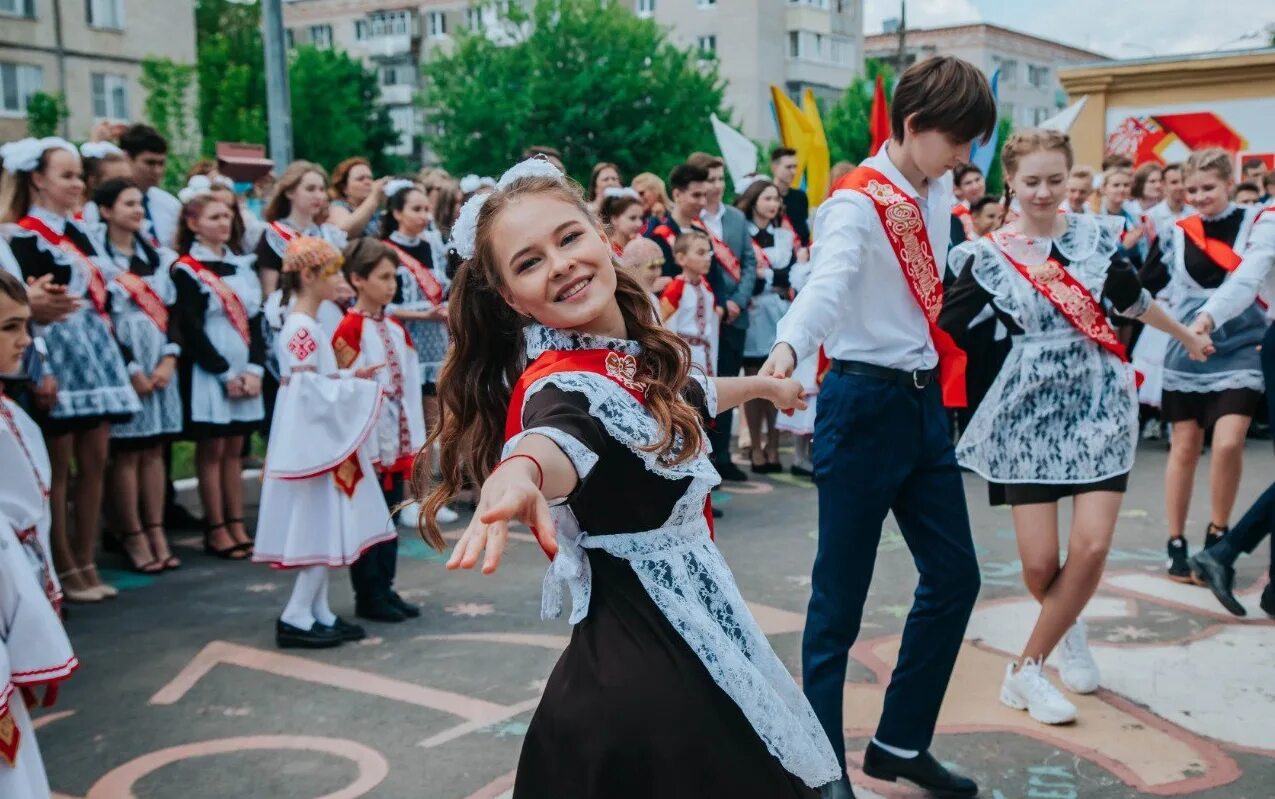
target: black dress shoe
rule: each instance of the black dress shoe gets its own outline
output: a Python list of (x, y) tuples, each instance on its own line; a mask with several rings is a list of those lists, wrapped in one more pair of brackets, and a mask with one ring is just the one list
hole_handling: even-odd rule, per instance
[(378, 622), (395, 623), (405, 621), (408, 616), (387, 598), (379, 598), (374, 600), (362, 601), (356, 600), (356, 606), (355, 615), (360, 618)]
[(1275, 581), (1267, 584), (1260, 599), (1260, 607), (1267, 615), (1275, 618)]
[(813, 471), (797, 465), (790, 466), (790, 473), (795, 476), (809, 478), (813, 478)]
[(732, 462), (713, 464), (723, 481), (734, 482), (748, 482), (748, 475), (737, 465)]
[(1228, 611), (1237, 616), (1246, 616), (1246, 610), (1233, 594), (1234, 569), (1230, 566), (1219, 562), (1208, 549), (1200, 551), (1189, 559), (1190, 567), (1197, 580), (1209, 587), (1216, 598)]
[(335, 631), (340, 636), (342, 641), (358, 641), (366, 638), (366, 633), (363, 627), (349, 623), (337, 616), (332, 625), (322, 625)]
[(344, 639), (334, 628), (325, 626), (315, 622), (308, 631), (287, 623), (279, 619), (276, 623), (276, 643), (279, 648), (297, 648), (314, 649), (338, 647)]
[(387, 598), (390, 603), (408, 618), (417, 618), (421, 616), (421, 610), (419, 606), (413, 603), (407, 601), (395, 592), (391, 591)]
[(856, 799), (849, 782), (846, 778), (822, 786), (820, 795), (822, 799)]
[(890, 753), (873, 743), (869, 743), (864, 756), (863, 770), (868, 776), (890, 782), (904, 779), (943, 799), (954, 799), (977, 796), (979, 789), (973, 780), (953, 773), (944, 767), (927, 751), (913, 758), (903, 758)]

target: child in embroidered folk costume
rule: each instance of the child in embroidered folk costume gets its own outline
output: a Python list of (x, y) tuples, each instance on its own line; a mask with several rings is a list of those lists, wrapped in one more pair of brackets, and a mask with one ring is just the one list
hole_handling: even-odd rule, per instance
[[(431, 244), (426, 238), (431, 219), (428, 196), (419, 185), (409, 180), (399, 179), (386, 184), (387, 209), (380, 222), (380, 237), (397, 255), (399, 266), (397, 271), (398, 289), (388, 313), (403, 324), (413, 343), (418, 359), (426, 429), (437, 424), (438, 406), (436, 387), (437, 376), (448, 347), (446, 293), (449, 282), (444, 269), (436, 268), (437, 259), (434, 250), (438, 243)], [(419, 503), (413, 502), (399, 510), (399, 519), (403, 526), (415, 528), (418, 523)], [(445, 507), (440, 510), (440, 523), (452, 523), (458, 519), (456, 512)]]
[[(1138, 441), (1138, 414), (1134, 370), (1105, 313), (1103, 301), (1127, 318), (1136, 318), (1180, 340), (1194, 358), (1203, 359), (1210, 342), (1173, 319), (1142, 288), (1133, 265), (1118, 252), (1123, 226), (1119, 220), (1099, 215), (1058, 214), (1074, 157), (1066, 134), (1031, 129), (1012, 134), (1001, 152), (1008, 184), (1020, 201), (1021, 215), (1009, 226), (953, 252), (969, 252), (955, 282), (946, 291), (939, 323), (960, 344), (978, 333), (969, 324), (989, 306), (1014, 338), (1013, 348), (955, 449), (959, 463), (990, 481), (992, 503), (1012, 506), (1025, 584), (1043, 608), (1019, 659), (1008, 665), (999, 699), (1045, 724), (1070, 723), (1077, 710), (1044, 676), (1042, 664), (1061, 643), (1061, 681), (1071, 692), (1089, 694), (1099, 687), (1099, 670), (1088, 648), (1085, 624), (1079, 617), (1101, 578)], [(1074, 508), (1065, 564), (1059, 563), (1058, 502), (1072, 496)]]
[(147, 241), (141, 191), (131, 179), (112, 179), (97, 187), (93, 203), (102, 222), (99, 243), (114, 268), (108, 288), (112, 298), (112, 318), (117, 338), (129, 357), (128, 367), (143, 408), (130, 421), (113, 425), (111, 476), (115, 507), (122, 525), (123, 547), (134, 569), (147, 574), (180, 567), (181, 563), (168, 546), (163, 520), (167, 477), (162, 447), (183, 429), (182, 401), (175, 371), (180, 350), (178, 326), (170, 323), (172, 307), (177, 300), (170, 269), (177, 255), (166, 247), (156, 251)]
[[(1181, 582), (1191, 581), (1184, 530), (1197, 465), (1207, 429), (1212, 429), (1210, 452), (1211, 515), (1204, 537), (1204, 547), (1212, 546), (1228, 530), (1241, 474), (1243, 450), (1248, 428), (1261, 399), (1264, 383), (1259, 349), (1268, 323), (1260, 303), (1254, 300), (1213, 332), (1217, 351), (1206, 363), (1193, 362), (1180, 344), (1170, 341), (1164, 356), (1162, 419), (1172, 426), (1171, 450), (1165, 478), (1166, 515), (1169, 528), (1168, 577)], [(1241, 208), (1230, 200), (1233, 184), (1231, 155), (1218, 148), (1193, 152), (1183, 169), (1188, 200), (1197, 212), (1183, 218), (1161, 235), (1143, 272), (1143, 282), (1162, 297), (1177, 318), (1190, 324), (1216, 291), (1225, 286), (1237, 268), (1261, 208)]]
[[(107, 274), (111, 265), (82, 227), (71, 218), (81, 201), (84, 188), (78, 151), (62, 138), (24, 139), (0, 148), (4, 165), (1, 223), (24, 280), (52, 279), (52, 284), (82, 299), (77, 310), (37, 331), (47, 347), (47, 367), (54, 380), (37, 391), (37, 407), (48, 414), (41, 419), (53, 467), (50, 487), (52, 510), (52, 548), (70, 600), (90, 602), (117, 595), (117, 590), (101, 581), (94, 562), (112, 423), (128, 421), (141, 407), (113, 330)], [(72, 461), (77, 465), (73, 491), (71, 481)], [(74, 504), (74, 524), (70, 518), (70, 504)]]
[[(57, 614), (62, 597), (49, 552), (51, 513), (49, 499), (52, 470), (39, 427), (0, 387), (0, 463), (5, 464), (5, 477), (0, 482), (0, 795), (7, 799), (49, 799), (50, 790), (27, 706), (52, 706), (59, 683), (68, 678), (79, 666)], [(0, 378), (15, 379), (31, 337), (28, 332), (31, 316), (24, 287), (15, 276), (0, 270)]]
[(261, 285), (253, 268), (254, 256), (236, 256), (229, 247), (232, 209), (209, 190), (186, 195), (176, 242), (181, 256), (171, 271), (177, 295), (175, 314), (183, 344), (179, 368), (186, 419), (184, 437), (196, 441), (196, 467), (205, 519), (204, 552), (226, 559), (244, 559), (253, 547), (243, 522), (242, 441), (259, 426), (264, 414), (262, 388), (265, 354), (259, 314), (262, 300)]
[(721, 308), (715, 306), (713, 293), (706, 280), (711, 263), (711, 243), (707, 234), (695, 229), (690, 229), (677, 237), (673, 247), (674, 257), (682, 272), (661, 293), (661, 317), (666, 327), (685, 341), (690, 348), (693, 366), (710, 376), (715, 374)]
[(379, 364), (355, 369), (341, 368), (317, 316), (321, 303), (333, 299), (343, 282), (341, 253), (325, 240), (299, 236), (288, 245), (282, 265), (281, 287), (294, 305), (281, 331), (278, 356), (283, 375), (270, 439), (261, 498), (254, 561), (298, 571), (294, 591), (275, 628), (279, 647), (324, 648), (365, 637), (362, 629), (337, 617), (328, 606), (329, 571), (333, 568), (351, 566), (370, 548), (396, 535), (366, 446), (374, 431), (381, 402), (381, 390), (375, 379)]
[[(357, 295), (357, 303), (346, 315), (332, 339), (339, 367), (344, 368), (384, 365), (377, 377), (385, 395), (369, 445), (372, 462), (388, 503), (395, 507), (403, 501), (405, 480), (411, 475), (414, 459), (426, 441), (419, 362), (412, 339), (401, 322), (385, 313), (398, 290), (397, 275), (399, 264), (396, 252), (383, 242), (361, 237), (346, 246), (344, 272)], [(399, 596), (392, 587), (396, 571), (398, 542), (396, 536), (373, 547), (351, 568), (351, 581), (355, 590), (357, 616), (375, 621), (396, 622), (421, 615), (418, 607)]]
[(482, 484), (477, 514), (453, 552), (448, 567), (497, 569), (514, 519), (530, 525), (553, 562), (545, 581), (542, 613), (556, 617), (569, 593), (574, 626), (570, 643), (552, 674), (526, 737), (514, 789), (514, 797), (653, 797), (672, 799), (709, 796), (809, 797), (839, 773), (819, 724), (747, 609), (710, 534), (706, 500), (719, 479), (706, 454), (703, 424), (721, 408), (763, 396), (786, 409), (800, 406), (796, 381), (761, 378), (691, 379), (688, 347), (652, 319), (645, 290), (625, 271), (616, 269), (607, 240), (576, 189), (548, 162), (532, 160), (507, 171), (492, 194), (468, 201), (454, 230), (456, 251), (463, 260), (454, 283), (449, 323), (453, 344), (439, 384), (443, 478), (424, 506), (425, 535), (436, 548), (444, 544), (431, 513), (471, 479)]
[[(950, 170), (969, 159), (971, 142), (992, 135), (996, 122), (995, 100), (986, 79), (975, 66), (952, 57), (931, 57), (912, 66), (899, 79), (891, 109), (892, 138), (878, 152), (841, 179), (818, 209), (810, 279), (778, 326), (776, 344), (761, 374), (790, 375), (797, 364), (824, 349), (831, 361), (821, 382), (813, 445), (814, 472), (819, 504), (819, 536), (803, 645), (803, 689), (824, 726), (840, 764), (844, 764), (843, 703), (848, 651), (857, 637), (885, 516), (892, 511), (921, 575), (876, 734), (865, 751), (863, 767), (868, 775), (892, 781), (903, 778), (950, 797), (976, 795), (977, 784), (948, 770), (928, 751), (941, 704), (980, 584), (960, 473), (955, 460), (945, 407), (964, 406), (963, 353), (936, 324), (943, 301), (942, 272), (936, 258), (947, 257), (953, 199)], [(853, 795), (845, 778), (824, 792), (835, 799)]]

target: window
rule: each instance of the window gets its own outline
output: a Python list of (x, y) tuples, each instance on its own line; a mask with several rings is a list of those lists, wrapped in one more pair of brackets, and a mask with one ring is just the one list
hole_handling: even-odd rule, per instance
[(1001, 74), (999, 80), (1002, 85), (1007, 85), (1012, 86), (1017, 85), (1018, 69), (1018, 64), (1017, 60), (993, 56), (993, 63), (994, 67), (1000, 69)]
[(330, 49), (332, 45), (332, 29), (330, 25), (324, 24), (310, 26), (309, 31), (311, 44), (318, 48), (325, 49)]
[(380, 68), (381, 86), (415, 85), (416, 68), (410, 62), (384, 63)]
[(471, 6), (466, 9), (467, 27), (472, 31), (483, 30), (483, 11), (481, 7)]
[(373, 14), (355, 22), (356, 39), (360, 41), (378, 38), (408, 35), (412, 33), (412, 19), (410, 10)]
[(27, 105), (31, 95), (42, 90), (43, 86), (42, 68), (34, 65), (0, 62), (0, 114), (25, 116)]
[(649, 16), (654, 15), (656, 0), (637, 0), (636, 9), (638, 16)]
[(435, 38), (447, 36), (446, 17), (444, 13), (439, 11), (429, 12), (428, 19), (428, 28), (429, 36)]
[(390, 149), (393, 153), (401, 155), (412, 154), (416, 137), (416, 109), (411, 106), (394, 106), (389, 109), (389, 115), (393, 126), (399, 137), (397, 144)]
[(35, 0), (0, 0), (0, 14), (30, 17), (35, 17)]
[(120, 30), (124, 29), (124, 19), (123, 0), (87, 0), (87, 12), (88, 24), (93, 27)]
[(1048, 88), (1050, 84), (1050, 67), (1028, 64), (1028, 80), (1030, 85), (1037, 88)]
[(1051, 109), (1046, 107), (1038, 107), (1033, 109), (1033, 116), (1032, 125), (1037, 126), (1049, 118), (1053, 113)]
[(851, 66), (854, 50), (854, 44), (848, 37), (805, 31), (789, 31), (788, 53), (790, 58), (846, 66)]
[(697, 45), (701, 54), (715, 54), (717, 49), (717, 40), (715, 35), (704, 35), (697, 38)]
[(107, 73), (91, 73), (93, 113), (95, 117), (122, 120), (129, 118), (127, 99), (127, 79), (122, 75)]
[(292, 28), (285, 28), (285, 41), (286, 47), (290, 50), (295, 48), (295, 34)]

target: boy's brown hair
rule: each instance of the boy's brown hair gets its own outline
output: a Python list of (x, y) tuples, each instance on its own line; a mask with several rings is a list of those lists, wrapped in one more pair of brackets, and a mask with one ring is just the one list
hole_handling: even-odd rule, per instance
[(958, 143), (987, 140), (995, 131), (997, 123), (996, 101), (986, 77), (971, 63), (952, 56), (936, 56), (914, 64), (903, 73), (894, 92), (891, 120), (893, 139), (902, 143), (906, 121), (912, 116), (912, 131), (918, 133), (935, 129)]
[(724, 167), (725, 163), (723, 159), (705, 152), (694, 152), (688, 158), (686, 163), (700, 168), (706, 171)]
[(675, 255), (683, 254), (689, 251), (692, 244), (697, 241), (703, 241), (709, 243), (711, 248), (711, 240), (706, 232), (696, 229), (688, 229), (677, 236), (674, 242), (673, 251)]

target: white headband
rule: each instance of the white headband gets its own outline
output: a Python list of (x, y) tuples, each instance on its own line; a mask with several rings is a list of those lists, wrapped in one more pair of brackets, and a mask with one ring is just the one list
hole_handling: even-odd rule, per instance
[(210, 193), (218, 186), (229, 188), (233, 191), (233, 183), (230, 179), (220, 175), (210, 179), (207, 175), (193, 175), (189, 180), (187, 186), (178, 193), (178, 199), (184, 204), (200, 195)]
[(604, 198), (620, 197), (629, 197), (637, 200), (641, 199), (639, 193), (635, 190), (629, 187), (609, 187), (604, 190), (603, 195)]
[(462, 194), (468, 195), (472, 194), (481, 187), (481, 178), (475, 174), (469, 174), (460, 179), (459, 183), (459, 187)]
[(62, 149), (78, 157), (79, 153), (73, 144), (59, 137), (46, 137), (41, 139), (27, 138), (5, 144), (0, 147), (0, 156), (5, 170), (11, 173), (31, 172), (38, 168), (41, 157), (49, 149)]
[[(486, 193), (471, 197), (463, 206), (452, 230), (452, 247), (463, 260), (472, 259), (475, 253), (476, 232), (479, 213), (490, 194)], [(536, 177), (548, 177), (560, 182), (565, 180), (563, 173), (540, 155), (519, 163), (504, 173), (495, 185), (497, 191), (507, 189), (519, 180)]]
[(403, 191), (417, 187), (414, 181), (406, 179), (396, 179), (388, 182), (384, 188), (384, 195), (388, 200)]
[(116, 155), (121, 156), (125, 155), (124, 151), (112, 143), (105, 141), (100, 141), (96, 142), (86, 142), (80, 146), (79, 151), (83, 158), (102, 159), (107, 157)]

